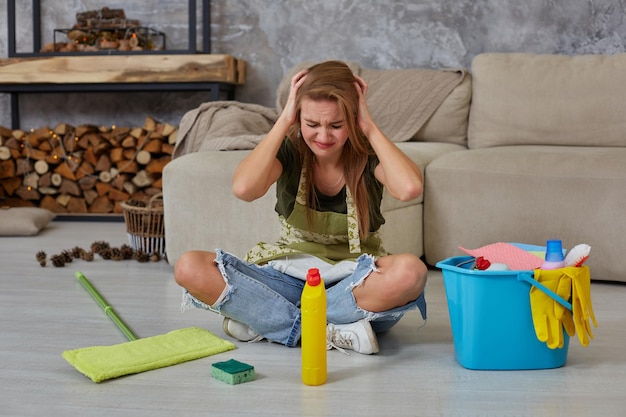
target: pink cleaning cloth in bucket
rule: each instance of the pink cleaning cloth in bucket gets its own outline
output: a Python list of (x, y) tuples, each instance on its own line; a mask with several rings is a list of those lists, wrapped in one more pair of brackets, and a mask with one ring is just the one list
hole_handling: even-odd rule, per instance
[(467, 249), (459, 246), (460, 250), (474, 257), (482, 257), (492, 263), (502, 263), (507, 264), (510, 270), (533, 270), (542, 266), (543, 260), (537, 256), (519, 247), (509, 243), (498, 242), (475, 249)]

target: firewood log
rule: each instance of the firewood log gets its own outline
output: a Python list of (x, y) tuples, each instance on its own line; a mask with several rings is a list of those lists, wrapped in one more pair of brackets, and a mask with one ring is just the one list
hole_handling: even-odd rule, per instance
[(35, 172), (31, 172), (26, 175), (24, 175), (23, 185), (27, 187), (28, 188), (37, 190), (38, 188), (38, 184), (40, 176)]
[(111, 181), (112, 177), (109, 171), (101, 171), (98, 177), (100, 181), (104, 183), (108, 183)]
[(124, 159), (123, 154), (124, 148), (120, 147), (112, 148), (109, 152), (109, 157), (112, 163), (116, 163), (123, 160)]
[(85, 193), (85, 191), (94, 189), (96, 185), (97, 181), (97, 178), (91, 176), (87, 176), (78, 180), (78, 184), (81, 190), (83, 190), (83, 196)]
[(23, 176), (33, 171), (33, 162), (29, 159), (23, 158), (19, 158), (21, 159), (16, 159), (15, 162), (16, 168), (15, 175), (19, 176)]
[(136, 148), (137, 143), (137, 139), (135, 137), (128, 135), (121, 141), (121, 146), (124, 148)]
[(0, 182), (7, 195), (11, 196), (14, 195), (17, 190), (21, 187), (22, 183), (22, 179), (19, 177), (14, 176), (9, 178), (3, 179)]
[(59, 204), (57, 202), (55, 198), (49, 195), (47, 195), (42, 198), (40, 205), (41, 208), (44, 208), (49, 210), (55, 213), (67, 213), (67, 209)]
[(143, 128), (138, 127), (133, 129), (128, 134), (136, 139), (140, 139), (139, 138), (144, 135), (144, 133), (145, 133)]
[(41, 175), (46, 174), (49, 170), (49, 166), (47, 162), (45, 160), (41, 159), (42, 160), (37, 160), (34, 164), (34, 169), (37, 173)]
[(97, 191), (93, 190), (89, 189), (91, 190), (85, 190), (83, 194), (84, 199), (87, 204), (90, 205), (97, 199), (98, 195)]
[(51, 136), (51, 132), (54, 133), (49, 127), (45, 126), (40, 128), (33, 131), (31, 136), (35, 139), (38, 143), (45, 139), (49, 139)]
[(53, 186), (58, 187), (62, 184), (63, 180), (63, 178), (60, 174), (55, 172), (51, 176), (51, 182)]
[(96, 183), (96, 191), (98, 195), (98, 197), (105, 197), (112, 188), (112, 187), (109, 183), (101, 182), (101, 181)]
[(111, 185), (115, 188), (119, 190), (124, 190), (124, 183), (128, 181), (128, 176), (123, 174), (119, 174), (115, 176), (115, 178), (111, 181)]
[(156, 130), (157, 124), (157, 123), (152, 117), (148, 116), (147, 116), (144, 123), (143, 129), (149, 132)]
[(125, 160), (131, 160), (135, 158), (136, 150), (135, 148), (124, 148), (123, 155)]
[(4, 160), (3, 161), (10, 159), (12, 157), (11, 152), (9, 148), (5, 146), (0, 146), (0, 160)]
[(39, 187), (38, 190), (42, 195), (54, 195), (59, 193), (59, 189), (55, 187)]
[(25, 135), (26, 137), (26, 132), (25, 132), (22, 130), (17, 129), (12, 131), (12, 137), (13, 137), (18, 140), (21, 140)]
[(101, 172), (104, 171), (109, 171), (111, 167), (111, 162), (108, 156), (108, 155), (105, 154), (100, 156), (95, 165), (95, 171)]
[(41, 197), (40, 193), (35, 189), (22, 185), (22, 186), (17, 189), (15, 193), (17, 195), (24, 200), (39, 200)]
[(63, 194), (67, 194), (73, 196), (80, 196), (82, 195), (82, 191), (76, 181), (63, 181), (60, 187), (59, 186), (59, 191)]
[(15, 177), (15, 164), (13, 159), (9, 159), (1, 161), (0, 162), (0, 179)]
[(154, 140), (150, 140), (146, 143), (144, 145), (141, 149), (151, 153), (160, 153), (161, 151), (162, 141), (158, 139), (152, 139)]
[(123, 191), (115, 189), (112, 189), (109, 193), (108, 195), (109, 199), (116, 201), (125, 201), (129, 199), (130, 197), (131, 196), (127, 193)]
[(171, 161), (171, 157), (167, 156), (165, 156), (158, 159), (154, 159), (146, 166), (145, 170), (149, 173), (153, 174), (158, 173), (162, 173), (163, 169), (164, 169), (165, 165)]
[(89, 162), (85, 160), (83, 160), (79, 167), (76, 171), (75, 173), (76, 179), (80, 180), (84, 177), (92, 175), (95, 171), (93, 165)]
[(98, 157), (94, 154), (93, 149), (94, 148), (89, 147), (85, 147), (86, 150), (83, 154), (83, 159), (91, 164), (91, 165), (95, 166), (96, 165), (98, 161)]
[(161, 124), (160, 132), (163, 137), (168, 137), (177, 130), (177, 127), (168, 123), (165, 123)]
[(92, 204), (88, 207), (89, 212), (94, 213), (109, 213), (113, 210), (114, 206), (110, 199), (106, 196), (100, 196), (94, 200)]
[(66, 194), (62, 194), (58, 196), (55, 199), (57, 203), (58, 204), (63, 207), (66, 208), (69, 203), (71, 196), (70, 196)]
[(95, 132), (98, 130), (97, 126), (91, 125), (81, 125), (76, 127), (75, 131), (75, 135), (81, 137), (82, 137), (88, 133)]
[(161, 147), (161, 152), (164, 154), (171, 155), (169, 156), (173, 155), (174, 147), (175, 146), (169, 143), (163, 143)]
[(150, 163), (151, 159), (151, 153), (144, 148), (138, 152), (137, 151), (136, 159), (137, 163), (141, 164), (142, 165), (146, 165)]
[(60, 164), (54, 169), (54, 172), (59, 174), (63, 177), (73, 181), (77, 180), (72, 169), (67, 162), (64, 162)]
[(139, 170), (137, 162), (130, 160), (131, 161), (125, 160), (123, 161), (119, 161), (116, 165), (117, 169), (121, 172), (128, 173), (137, 173)]
[(6, 127), (0, 125), (0, 137), (7, 138), (13, 136), (13, 131), (10, 129)]
[(124, 181), (123, 187), (124, 191), (126, 191), (129, 195), (133, 195), (137, 193), (138, 191), (138, 187), (130, 181), (126, 181), (125, 183)]
[(65, 135), (73, 130), (74, 128), (66, 123), (59, 123), (52, 131), (58, 135)]
[[(26, 156), (31, 159), (41, 161), (45, 161), (48, 159), (49, 153), (42, 149), (45, 145), (41, 144), (38, 150), (37, 148), (27, 149)], [(50, 145), (46, 143), (48, 146)]]
[(177, 140), (178, 140), (178, 129), (177, 129), (173, 132), (167, 138), (167, 143), (169, 143), (171, 145), (175, 145)]
[(86, 202), (84, 198), (80, 198), (72, 197), (69, 202), (67, 206), (68, 212), (73, 213), (86, 213), (87, 211), (87, 206)]
[(154, 180), (152, 177), (153, 176), (144, 170), (142, 170), (137, 173), (137, 175), (133, 177), (132, 182), (134, 184), (138, 187), (141, 188), (151, 185)]

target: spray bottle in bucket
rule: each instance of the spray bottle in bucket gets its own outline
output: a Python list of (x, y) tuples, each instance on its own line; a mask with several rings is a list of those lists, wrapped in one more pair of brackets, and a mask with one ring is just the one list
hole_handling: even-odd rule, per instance
[(313, 386), (325, 384), (327, 378), (326, 323), (326, 296), (324, 283), (317, 268), (311, 268), (308, 272), (306, 281), (301, 298), (301, 344), (302, 366), (302, 380), (305, 385), (311, 385)]

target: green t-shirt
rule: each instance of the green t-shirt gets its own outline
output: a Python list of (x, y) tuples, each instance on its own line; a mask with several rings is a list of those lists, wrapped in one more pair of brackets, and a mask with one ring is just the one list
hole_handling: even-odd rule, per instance
[[(275, 209), (278, 214), (288, 218), (294, 207), (302, 166), (302, 162), (290, 141), (286, 138), (280, 147), (277, 157), (283, 166), (283, 171), (276, 185), (276, 193), (277, 201)], [(383, 193), (383, 185), (375, 178), (374, 171), (378, 163), (378, 158), (373, 154), (369, 159), (364, 172), (364, 178), (369, 197), (370, 215), (370, 232), (376, 232), (385, 221), (380, 209)], [(344, 186), (336, 196), (327, 196), (316, 190), (317, 195), (320, 206), (318, 211), (329, 211), (346, 214), (347, 210), (346, 201), (346, 187)]]

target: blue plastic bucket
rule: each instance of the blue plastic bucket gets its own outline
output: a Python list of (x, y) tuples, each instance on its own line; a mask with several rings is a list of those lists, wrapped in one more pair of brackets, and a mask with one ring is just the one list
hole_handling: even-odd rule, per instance
[[(557, 368), (565, 365), (569, 346), (569, 336), (564, 332), (564, 347), (556, 349), (551, 349), (537, 339), (533, 324), (529, 293), (532, 285), (536, 285), (545, 290), (534, 279), (532, 271), (481, 271), (471, 269), (473, 256), (461, 256), (449, 258), (436, 264), (442, 270), (450, 317), (456, 360), (465, 368), (477, 370), (521, 370)], [(553, 293), (549, 295), (553, 298), (558, 297)], [(559, 302), (566, 302), (561, 298)]]

